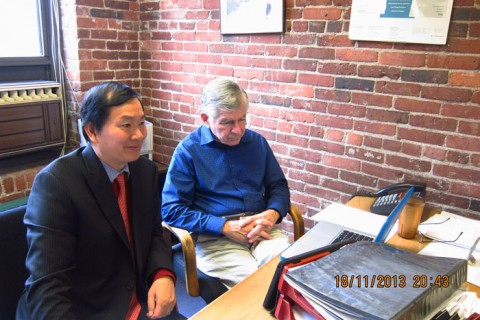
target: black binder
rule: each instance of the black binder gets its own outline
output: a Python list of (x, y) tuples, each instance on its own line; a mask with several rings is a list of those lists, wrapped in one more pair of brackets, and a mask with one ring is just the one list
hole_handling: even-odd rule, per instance
[(292, 282), (304, 296), (309, 295), (318, 301), (337, 308), (342, 311), (354, 314), (360, 318), (375, 319), (422, 319), (436, 308), (449, 297), (467, 280), (467, 260), (459, 259), (427, 256), (415, 254), (391, 247), (381, 243), (367, 242), (361, 241), (344, 247), (320, 259), (290, 271), (283, 276), (288, 280)]

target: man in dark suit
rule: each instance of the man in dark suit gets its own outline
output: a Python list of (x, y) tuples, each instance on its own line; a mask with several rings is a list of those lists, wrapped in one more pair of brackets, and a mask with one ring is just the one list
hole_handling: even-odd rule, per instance
[[(154, 163), (140, 155), (142, 143), (147, 134), (144, 111), (138, 94), (128, 86), (115, 82), (109, 82), (92, 87), (85, 95), (80, 113), (83, 125), (83, 133), (89, 144), (51, 163), (36, 176), (29, 199), (24, 220), (27, 230), (28, 253), (26, 264), (30, 274), (26, 282), (26, 287), (17, 307), (17, 319), (97, 319), (108, 320), (156, 318), (165, 317), (172, 319), (182, 318), (175, 310), (175, 277), (168, 252), (162, 234), (157, 168)], [(127, 179), (125, 191), (117, 180)]]

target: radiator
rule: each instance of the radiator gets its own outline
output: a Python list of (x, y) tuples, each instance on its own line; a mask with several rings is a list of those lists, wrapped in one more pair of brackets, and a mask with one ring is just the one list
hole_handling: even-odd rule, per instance
[(63, 108), (61, 86), (59, 83), (48, 81), (40, 82), (6, 83), (0, 84), (0, 158), (43, 149), (61, 146), (65, 144), (65, 133), (64, 112)]

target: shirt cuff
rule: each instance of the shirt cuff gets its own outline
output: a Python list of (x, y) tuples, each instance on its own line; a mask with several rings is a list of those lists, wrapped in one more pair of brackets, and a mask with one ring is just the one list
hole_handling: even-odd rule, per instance
[(176, 283), (176, 278), (175, 274), (171, 271), (166, 269), (159, 269), (155, 274), (154, 278), (153, 279), (152, 283), (159, 279), (160, 278), (167, 276), (171, 278), (174, 282), (175, 285)]

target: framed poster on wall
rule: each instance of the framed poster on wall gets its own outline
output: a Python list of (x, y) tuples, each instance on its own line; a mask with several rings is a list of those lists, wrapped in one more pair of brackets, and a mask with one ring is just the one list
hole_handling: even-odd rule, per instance
[(284, 29), (284, 0), (220, 0), (220, 12), (221, 34), (246, 34), (269, 33), (282, 33)]
[(352, 5), (351, 18), (349, 30), (349, 39), (354, 40), (415, 43), (434, 44), (442, 45), (446, 44), (449, 26), (453, 3), (453, 0), (352, 0)]

